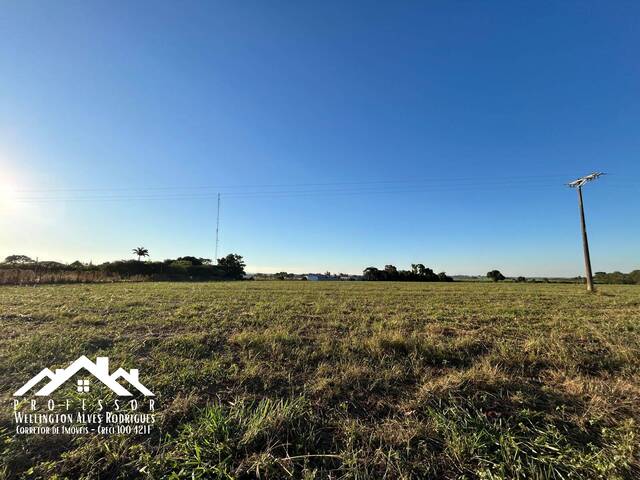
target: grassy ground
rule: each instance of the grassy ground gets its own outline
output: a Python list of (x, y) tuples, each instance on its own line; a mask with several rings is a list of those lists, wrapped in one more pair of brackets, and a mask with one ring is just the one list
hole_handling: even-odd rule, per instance
[[(272, 282), (77, 285), (0, 288), (0, 392), (3, 406), (0, 415), (0, 477), (59, 478), (376, 478), (639, 478), (640, 364), (640, 286), (602, 286), (596, 295), (587, 295), (576, 285)], [(152, 435), (143, 436), (47, 437), (14, 435), (10, 394), (43, 367), (65, 367), (81, 354), (110, 356), (111, 362), (141, 369), (141, 380), (158, 395), (160, 417)]]

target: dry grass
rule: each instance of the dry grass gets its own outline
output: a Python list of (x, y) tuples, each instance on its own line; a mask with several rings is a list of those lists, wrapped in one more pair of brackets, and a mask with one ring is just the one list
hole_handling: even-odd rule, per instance
[(0, 285), (24, 285), (47, 284), (86, 283), (107, 283), (121, 281), (142, 281), (147, 280), (147, 277), (141, 275), (131, 276), (125, 279), (116, 273), (112, 273), (95, 270), (43, 270), (14, 268), (2, 268), (0, 271)]
[(235, 283), (164, 283), (1, 287), (0, 376), (4, 406), (11, 392), (43, 367), (65, 366), (79, 355), (108, 355), (115, 362), (127, 362), (139, 368), (147, 386), (159, 394), (162, 415), (154, 435), (144, 437), (48, 438), (13, 436), (9, 406), (0, 415), (2, 443), (0, 477), (58, 478), (405, 478), (637, 478), (640, 410), (640, 286), (602, 286), (598, 295), (586, 295), (578, 285), (366, 283), (352, 282), (243, 282)]

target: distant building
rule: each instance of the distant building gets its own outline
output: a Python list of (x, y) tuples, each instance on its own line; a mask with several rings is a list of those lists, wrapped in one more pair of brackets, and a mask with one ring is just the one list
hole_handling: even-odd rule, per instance
[(309, 274), (305, 275), (305, 278), (309, 281), (322, 281), (335, 280), (339, 280), (339, 278), (335, 276), (331, 275), (321, 274), (317, 273), (313, 273), (315, 274)]
[(311, 281), (348, 281), (361, 280), (363, 276), (359, 275), (344, 275), (346, 274), (338, 275), (331, 275), (316, 273), (311, 273), (303, 276), (306, 280)]
[(363, 276), (361, 275), (341, 275), (339, 278), (340, 280), (345, 281), (356, 281), (363, 280)]

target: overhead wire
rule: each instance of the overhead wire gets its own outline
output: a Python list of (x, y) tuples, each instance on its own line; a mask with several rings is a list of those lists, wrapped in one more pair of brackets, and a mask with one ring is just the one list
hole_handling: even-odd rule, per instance
[[(115, 187), (17, 190), (16, 200), (28, 203), (62, 201), (66, 202), (87, 201), (179, 200), (184, 199), (207, 199), (216, 198), (218, 194), (225, 197), (242, 198), (329, 195), (363, 195), (425, 193), (441, 191), (467, 191), (514, 187), (532, 189), (556, 188), (568, 176), (557, 174), (552, 175), (538, 175), (482, 178), (477, 177), (441, 178), (436, 177), (425, 179), (340, 182), (294, 183), (284, 184), (256, 184), (216, 186), (130, 187)], [(260, 190), (252, 190), (248, 188), (263, 188)]]

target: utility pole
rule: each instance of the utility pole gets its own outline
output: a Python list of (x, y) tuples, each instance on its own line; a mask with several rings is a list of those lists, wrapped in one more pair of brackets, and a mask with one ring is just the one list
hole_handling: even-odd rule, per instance
[(217, 215), (216, 228), (216, 232), (215, 251), (214, 264), (216, 264), (218, 259), (219, 234), (220, 209), (220, 193), (218, 193), (217, 196)]
[(572, 188), (577, 188), (580, 214), (580, 218), (583, 244), (586, 279), (586, 287), (588, 292), (592, 292), (594, 290), (592, 273), (586, 226), (583, 203), (582, 186), (586, 184), (587, 182), (595, 180), (605, 174), (600, 172), (594, 172), (593, 174), (587, 175), (569, 183), (568, 186)]

